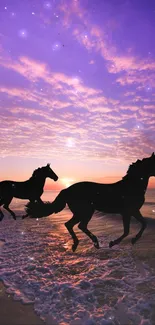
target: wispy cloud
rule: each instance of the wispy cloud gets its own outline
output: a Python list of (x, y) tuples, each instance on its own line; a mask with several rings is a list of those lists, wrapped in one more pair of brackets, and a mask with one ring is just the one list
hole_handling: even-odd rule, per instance
[[(122, 20), (113, 18), (105, 12), (104, 21), (100, 20), (100, 5), (93, 14), (87, 11), (87, 4), (80, 1), (59, 1), (52, 10), (38, 9), (29, 26), (29, 37), (23, 40), (19, 38), (18, 28), (23, 24), (12, 25), (7, 35), (3, 30), (2, 39), (2, 45), (0, 49), (0, 97), (1, 137), (0, 148), (2, 156), (37, 157), (56, 157), (61, 159), (60, 155), (66, 159), (73, 159), (77, 161), (98, 161), (108, 164), (110, 160), (115, 168), (125, 161), (130, 162), (147, 155), (154, 151), (155, 144), (154, 129), (154, 105), (155, 101), (154, 90), (154, 84), (155, 64), (152, 56), (141, 55), (140, 49), (137, 53), (130, 41), (126, 43), (126, 39), (121, 39), (122, 33)], [(61, 45), (59, 50), (53, 50), (54, 41)], [(120, 42), (118, 41), (115, 32), (120, 29)], [(20, 39), (12, 43), (12, 39), (15, 35)], [(27, 8), (27, 15), (31, 14)]]
[[(129, 84), (138, 84), (147, 85), (147, 83), (152, 87), (154, 87), (155, 64), (154, 59), (150, 57), (142, 58), (140, 55), (134, 54), (131, 48), (129, 48), (122, 53), (118, 47), (108, 38), (106, 33), (106, 29), (100, 27), (96, 24), (93, 24), (90, 18), (87, 13), (83, 8), (79, 1), (74, 1), (71, 3), (67, 3), (60, 6), (60, 10), (63, 12), (63, 16), (64, 26), (73, 29), (72, 33), (75, 38), (88, 52), (100, 54), (105, 61), (108, 72), (113, 74), (117, 74), (122, 73), (122, 75), (117, 78), (117, 82), (123, 86)], [(118, 26), (117, 22), (113, 20), (109, 20), (106, 24), (106, 28), (111, 29)], [(74, 24), (72, 24), (72, 19), (75, 15), (77, 19), (81, 22), (74, 28)], [(89, 64), (93, 64), (95, 60), (90, 60)]]
[[(12, 70), (28, 79), (30, 83), (30, 88), (26, 89), (2, 87), (0, 89), (1, 93), (7, 95), (10, 101), (15, 100), (13, 107), (8, 108), (7, 118), (2, 113), (2, 125), (1, 152), (13, 155), (18, 151), (20, 155), (49, 156), (53, 155), (59, 156), (60, 152), (65, 155), (70, 152), (73, 158), (80, 157), (81, 160), (88, 156), (92, 159), (104, 159), (112, 155), (116, 157), (120, 156), (124, 157), (135, 156), (141, 142), (140, 137), (146, 138), (149, 143), (149, 135), (144, 133), (148, 127), (152, 127), (151, 119), (147, 109), (153, 106), (144, 105), (144, 111), (141, 115), (141, 124), (144, 124), (142, 128), (138, 129), (138, 117), (134, 114), (141, 109), (138, 105), (131, 103), (120, 104), (120, 100), (115, 100), (104, 96), (102, 90), (90, 88), (83, 83), (81, 79), (75, 79), (62, 73), (52, 72), (46, 64), (32, 60), (26, 57), (20, 57), (18, 61), (12, 61), (11, 59), (3, 60), (0, 64), (7, 69)], [(33, 83), (35, 81), (42, 80), (44, 83), (44, 91), (37, 90)], [(72, 135), (74, 146), (67, 146), (68, 139)], [(124, 145), (126, 149), (126, 153), (124, 153)], [(148, 151), (146, 145), (144, 150)], [(49, 149), (49, 143), (51, 144)]]

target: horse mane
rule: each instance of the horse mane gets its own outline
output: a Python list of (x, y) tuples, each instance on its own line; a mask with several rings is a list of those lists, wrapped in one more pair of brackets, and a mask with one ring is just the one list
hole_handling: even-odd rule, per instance
[(138, 158), (138, 160), (130, 165), (129, 166), (129, 167), (126, 174), (123, 178), (123, 179), (127, 177), (134, 176), (138, 174), (138, 176), (143, 169), (144, 165), (144, 163), (143, 165), (144, 159), (143, 160), (139, 160)]
[(38, 167), (40, 168), (35, 169), (32, 174), (31, 178), (33, 178), (37, 176), (38, 175), (42, 168)]

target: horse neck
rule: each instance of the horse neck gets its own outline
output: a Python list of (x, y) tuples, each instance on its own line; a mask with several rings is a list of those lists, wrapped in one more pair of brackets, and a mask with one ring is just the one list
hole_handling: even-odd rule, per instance
[(129, 175), (126, 175), (124, 179), (125, 180), (126, 180), (128, 184), (133, 187), (133, 191), (135, 188), (135, 190), (139, 189), (143, 191), (144, 193), (146, 190), (148, 185), (149, 177), (151, 176), (147, 175), (143, 175), (135, 177), (135, 174), (133, 177), (129, 177)]
[(142, 182), (143, 186), (144, 193), (146, 191), (148, 184), (149, 180), (149, 176), (145, 176), (144, 178), (143, 175), (140, 179), (140, 182)]
[(43, 188), (45, 183), (46, 177), (47, 176), (39, 175), (41, 176), (36, 176), (31, 178), (32, 181), (36, 184), (38, 185), (36, 186)]

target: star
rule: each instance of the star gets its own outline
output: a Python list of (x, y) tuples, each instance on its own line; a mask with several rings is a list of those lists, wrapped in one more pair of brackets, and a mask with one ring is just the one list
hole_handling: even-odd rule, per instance
[(59, 17), (58, 14), (54, 13), (54, 15), (57, 19)]
[(25, 29), (21, 29), (21, 31), (20, 29), (18, 33), (19, 37), (20, 37), (24, 39), (26, 39), (28, 35), (27, 30)]
[(146, 92), (151, 92), (152, 91), (152, 87), (149, 85), (147, 86), (146, 86), (145, 90), (146, 88)]
[(55, 42), (52, 46), (52, 50), (55, 51), (57, 51), (61, 49), (61, 43), (59, 42)]
[(44, 5), (45, 10), (46, 9), (50, 9), (51, 7), (51, 3), (49, 2), (45, 2)]
[(135, 126), (138, 130), (142, 130), (143, 128), (143, 124), (137, 121), (138, 122)]

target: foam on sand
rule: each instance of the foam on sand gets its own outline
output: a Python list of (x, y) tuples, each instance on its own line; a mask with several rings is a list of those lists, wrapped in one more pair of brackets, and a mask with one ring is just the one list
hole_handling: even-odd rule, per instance
[(152, 325), (151, 319), (151, 315), (155, 305), (155, 278), (148, 266), (141, 262), (134, 259), (132, 253), (132, 248), (131, 244), (125, 246), (126, 251), (120, 246), (109, 249), (107, 243), (107, 237), (105, 243), (105, 236), (100, 238), (102, 242), (102, 248), (98, 250), (95, 249), (89, 239), (84, 236), (81, 243), (76, 253), (72, 253), (70, 248), (71, 241), (66, 245), (68, 234), (64, 231), (58, 232), (58, 226), (53, 223), (49, 217), (38, 221), (30, 219), (24, 222), (21, 220), (14, 221), (5, 219), (0, 225), (0, 239), (5, 240), (5, 244), (0, 250), (0, 278), (7, 287), (7, 292), (14, 295), (14, 299), (21, 301), (25, 304), (34, 303), (34, 308), (37, 314), (48, 324), (93, 325)]

